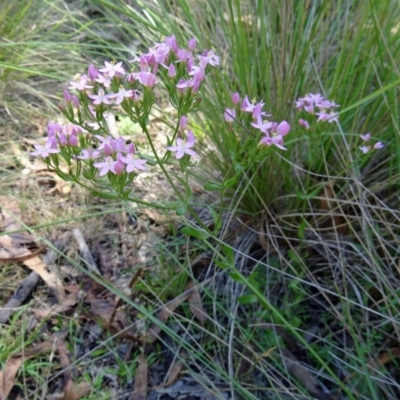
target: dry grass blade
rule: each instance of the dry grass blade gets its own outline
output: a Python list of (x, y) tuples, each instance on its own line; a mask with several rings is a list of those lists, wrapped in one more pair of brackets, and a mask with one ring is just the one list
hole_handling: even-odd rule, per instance
[(138, 362), (138, 366), (136, 370), (134, 382), (134, 389), (135, 389), (130, 398), (130, 400), (147, 400), (148, 371), (148, 367), (146, 355), (143, 352), (139, 357)]

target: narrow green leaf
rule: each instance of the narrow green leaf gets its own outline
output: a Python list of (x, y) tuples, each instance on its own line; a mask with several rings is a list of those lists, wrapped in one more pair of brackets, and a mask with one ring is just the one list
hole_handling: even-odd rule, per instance
[(257, 296), (253, 294), (247, 294), (249, 295), (245, 295), (241, 296), (237, 299), (240, 304), (249, 304), (257, 302), (258, 300)]
[(181, 229), (181, 231), (182, 233), (188, 236), (191, 236), (199, 239), (204, 240), (208, 239), (210, 236), (209, 234), (205, 232), (198, 229), (193, 228), (189, 227), (185, 227)]
[(211, 191), (215, 191), (223, 189), (223, 185), (215, 183), (205, 183), (203, 187), (204, 187), (205, 190)]

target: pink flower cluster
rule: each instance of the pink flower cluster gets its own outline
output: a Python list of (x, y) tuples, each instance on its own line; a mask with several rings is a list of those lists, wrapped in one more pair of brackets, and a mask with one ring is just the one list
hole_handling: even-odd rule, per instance
[[(52, 122), (48, 124), (48, 139), (44, 145), (34, 144), (35, 150), (29, 154), (45, 158), (50, 164), (52, 159), (56, 164), (56, 158), (49, 159), (51, 155), (59, 153), (69, 163), (72, 158), (79, 163), (82, 159), (91, 169), (98, 168), (100, 177), (110, 173), (118, 175), (125, 173), (135, 173), (146, 169), (146, 161), (139, 158), (136, 153), (134, 144), (126, 144), (123, 138), (113, 138), (93, 134), (99, 132), (106, 132), (104, 118), (109, 107), (120, 105), (134, 121), (146, 121), (150, 109), (154, 102), (154, 97), (151, 93), (154, 87), (159, 81), (163, 81), (171, 97), (181, 98), (185, 92), (183, 107), (189, 113), (196, 103), (196, 95), (205, 79), (208, 66), (214, 67), (219, 65), (220, 60), (213, 50), (206, 50), (198, 56), (193, 55), (197, 45), (195, 38), (189, 40), (186, 49), (179, 46), (174, 36), (169, 36), (149, 49), (148, 53), (142, 54), (131, 61), (137, 66), (128, 73), (122, 62), (106, 61), (104, 67), (98, 69), (93, 64), (89, 66), (86, 74), (71, 82), (64, 92), (64, 97), (67, 107), (59, 106), (64, 114), (72, 123), (65, 125)], [(197, 140), (190, 129), (187, 133), (187, 141), (180, 138), (187, 125), (187, 117), (183, 115), (179, 124), (179, 131), (175, 146), (168, 146), (167, 150), (174, 152), (177, 159), (181, 159), (185, 155), (194, 156), (198, 154), (192, 149)], [(91, 144), (95, 137), (101, 143), (94, 149)]]
[[(240, 110), (240, 114), (249, 113), (252, 115), (252, 120), (251, 125), (264, 135), (259, 142), (259, 144), (269, 146), (274, 145), (283, 150), (287, 150), (284, 146), (284, 138), (289, 132), (291, 128), (288, 122), (284, 121), (277, 123), (263, 118), (271, 116), (262, 110), (265, 104), (262, 100), (260, 102), (256, 103), (251, 102), (246, 95), (241, 104)], [(236, 112), (235, 108), (226, 108), (224, 114), (225, 121), (231, 123), (236, 120)], [(234, 93), (231, 98), (233, 105), (240, 104), (240, 96), (238, 93)]]
[[(188, 49), (180, 48), (175, 37), (171, 36), (165, 38), (163, 42), (155, 44), (146, 54), (142, 54), (130, 61), (139, 65), (139, 71), (126, 72), (122, 62), (105, 62), (105, 67), (98, 69), (90, 64), (86, 75), (82, 75), (75, 81), (70, 82), (68, 89), (84, 93), (89, 97), (93, 106), (103, 105), (107, 106), (120, 104), (125, 100), (136, 102), (140, 100), (140, 88), (153, 88), (159, 81), (157, 75), (160, 69), (164, 69), (171, 80), (176, 79), (175, 86), (178, 91), (182, 93), (190, 90), (193, 94), (197, 93), (206, 75), (207, 66), (218, 66), (220, 62), (219, 57), (211, 50), (207, 50), (195, 58), (193, 51), (196, 47), (196, 39), (191, 39), (188, 43)], [(81, 101), (74, 95), (65, 90), (64, 97), (67, 103), (71, 103), (74, 107), (79, 108)], [(187, 70), (182, 74), (182, 68)]]
[(49, 156), (49, 154), (55, 154), (60, 152), (60, 147), (70, 146), (70, 147), (74, 148), (80, 145), (79, 136), (83, 131), (82, 127), (72, 124), (68, 124), (64, 125), (53, 122), (48, 123), (48, 137), (47, 141), (45, 145), (35, 144), (34, 146), (36, 150), (29, 155), (38, 156), (45, 158)]
[[(363, 154), (367, 154), (370, 150), (374, 149), (376, 150), (380, 149), (384, 147), (384, 145), (381, 141), (377, 142), (372, 146), (370, 145), (368, 146), (364, 144), (364, 145), (359, 147)], [(369, 141), (371, 137), (370, 133), (366, 133), (368, 134), (360, 135), (360, 137), (364, 143), (370, 142)]]
[(127, 144), (122, 137), (115, 139), (109, 136), (105, 138), (97, 134), (96, 137), (101, 143), (97, 149), (98, 150), (88, 149), (83, 149), (81, 155), (76, 158), (87, 160), (95, 159), (100, 157), (104, 158), (100, 162), (96, 162), (92, 165), (100, 170), (99, 176), (103, 176), (110, 172), (117, 175), (121, 174), (126, 171), (128, 173), (142, 171), (146, 170), (146, 160), (143, 160), (135, 156), (136, 150), (133, 143)]
[[(303, 110), (310, 114), (314, 114), (318, 116), (318, 122), (322, 121), (326, 121), (330, 123), (338, 122), (338, 113), (333, 110), (340, 106), (334, 102), (329, 100), (324, 97), (319, 93), (316, 94), (310, 93), (304, 97), (297, 99), (295, 103), (298, 110)], [(301, 118), (298, 122), (302, 126), (307, 129), (309, 128), (309, 122)]]
[(35, 144), (36, 151), (30, 153), (30, 155), (46, 158), (51, 154), (64, 153), (69, 150), (73, 150), (72, 154), (75, 159), (84, 160), (94, 160), (102, 157), (102, 161), (94, 163), (94, 167), (100, 170), (99, 176), (103, 176), (109, 172), (119, 175), (125, 171), (128, 173), (146, 170), (146, 160), (141, 160), (135, 156), (136, 151), (133, 143), (126, 144), (125, 140), (121, 137), (115, 139), (109, 136), (105, 138), (99, 135), (94, 136), (101, 142), (97, 149), (90, 148), (82, 148), (81, 144), (88, 144), (88, 141), (84, 138), (80, 140), (79, 135), (84, 135), (89, 138), (89, 133), (84, 132), (82, 128), (76, 125), (70, 124), (63, 125), (58, 123), (50, 122), (48, 125), (48, 138), (45, 145)]

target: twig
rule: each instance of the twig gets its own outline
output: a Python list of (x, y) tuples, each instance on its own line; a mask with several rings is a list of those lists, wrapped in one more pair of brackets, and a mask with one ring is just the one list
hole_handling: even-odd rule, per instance
[(96, 274), (101, 275), (100, 271), (97, 266), (94, 260), (90, 250), (81, 231), (78, 229), (74, 229), (73, 232), (75, 238), (78, 244), (81, 255), (81, 256), (86, 263), (89, 271)]
[[(17, 308), (20, 307), (36, 286), (40, 280), (40, 276), (35, 272), (31, 272), (20, 284), (16, 290), (12, 297), (7, 303), (4, 308), (0, 308), (0, 324), (5, 324)], [(52, 264), (57, 260), (58, 254), (55, 250), (51, 249), (45, 254), (43, 261), (47, 266)], [(66, 245), (69, 239), (70, 235), (69, 234), (63, 236), (55, 242), (54, 246), (57, 250), (61, 251)]]

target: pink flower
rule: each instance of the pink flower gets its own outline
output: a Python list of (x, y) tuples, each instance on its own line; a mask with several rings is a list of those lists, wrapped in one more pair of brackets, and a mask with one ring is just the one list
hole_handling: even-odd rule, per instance
[(366, 154), (370, 151), (371, 147), (369, 146), (362, 146), (358, 148), (364, 153), (362, 154)]
[(253, 118), (256, 120), (260, 119), (263, 116), (269, 116), (271, 115), (267, 115), (264, 111), (263, 113), (262, 109), (265, 104), (262, 100), (259, 103), (255, 104), (255, 105), (252, 112)]
[(338, 122), (338, 115), (339, 117), (338, 113), (331, 111), (329, 115), (328, 121), (329, 123)]
[(201, 57), (200, 55), (200, 67), (204, 70), (209, 63), (212, 66), (216, 66), (220, 64), (220, 58), (215, 54), (213, 50), (208, 50), (210, 51), (206, 51)]
[(178, 50), (178, 44), (176, 39), (174, 35), (165, 38), (165, 43), (175, 54)]
[(266, 120), (264, 121), (263, 122), (260, 116), (257, 120), (257, 123), (251, 123), (252, 126), (264, 133), (267, 134), (269, 129), (273, 128), (274, 124), (275, 123)]
[(117, 105), (121, 104), (124, 99), (124, 98), (128, 98), (132, 97), (133, 93), (133, 91), (131, 90), (125, 90), (122, 86), (117, 93), (113, 94), (108, 94), (109, 98), (114, 98), (115, 100), (115, 104)]
[(97, 95), (93, 94), (90, 94), (87, 96), (93, 100), (93, 104), (98, 105), (104, 103), (102, 104), (110, 105), (111, 103), (110, 98), (113, 98), (109, 96), (113, 96), (112, 94), (110, 95), (106, 95), (103, 89), (99, 89), (98, 93)]
[(373, 149), (380, 149), (384, 147), (384, 144), (382, 142), (378, 142), (376, 143), (375, 143), (373, 147), (375, 148)]
[(75, 81), (71, 81), (69, 86), (68, 89), (82, 91), (88, 89), (92, 89), (93, 87), (92, 85), (88, 85), (87, 83), (88, 79), (86, 75), (83, 75)]
[(105, 139), (103, 136), (99, 135), (95, 135), (96, 138), (102, 142), (98, 148), (98, 150), (103, 150), (106, 144), (107, 145), (112, 146), (112, 144), (113, 138), (111, 136), (107, 136)]
[(138, 78), (141, 84), (148, 87), (154, 87), (154, 86), (157, 82), (156, 77), (153, 73), (146, 71), (142, 71), (138, 74)]
[(287, 150), (283, 145), (283, 136), (278, 134), (271, 137), (267, 135), (260, 140), (259, 145), (264, 145), (269, 146), (274, 145), (283, 150)]
[(101, 154), (100, 151), (95, 150), (91, 148), (87, 149), (82, 149), (82, 154), (79, 156), (76, 157), (83, 160), (89, 160), (98, 158)]
[(300, 119), (299, 119), (298, 123), (306, 129), (309, 129), (310, 125), (309, 124), (306, 120)]
[(167, 44), (161, 43), (150, 49), (150, 54), (154, 56), (154, 60), (156, 63), (160, 63), (162, 64), (167, 60), (169, 52), (170, 52), (170, 48)]
[(338, 122), (338, 113), (331, 111), (329, 114), (323, 111), (321, 112), (317, 112), (316, 115), (318, 116), (318, 120), (316, 121), (328, 121), (329, 123)]
[(111, 84), (111, 78), (105, 76), (101, 74), (99, 74), (97, 79), (95, 79), (95, 81), (101, 84), (106, 88), (109, 88)]
[(224, 113), (224, 117), (226, 122), (231, 123), (235, 120), (236, 116), (236, 112), (235, 109), (232, 109), (226, 108)]
[(197, 154), (195, 151), (191, 150), (191, 146), (192, 148), (196, 142), (196, 138), (191, 130), (188, 130), (187, 138), (187, 142), (186, 140), (185, 144), (181, 138), (177, 138), (176, 141), (177, 146), (168, 146), (166, 149), (176, 153), (175, 158), (180, 159), (186, 154), (190, 156), (196, 156)]
[(253, 112), (255, 105), (249, 101), (248, 96), (246, 95), (242, 103), (241, 107), (242, 111), (251, 112)]
[(106, 175), (108, 172), (112, 172), (115, 173), (115, 163), (116, 165), (117, 161), (113, 160), (113, 158), (109, 156), (102, 162), (95, 163), (93, 164), (96, 168), (100, 169), (100, 171), (99, 175), (102, 176)]
[(125, 71), (123, 67), (122, 66), (122, 62), (114, 63), (115, 62), (108, 63), (110, 62), (105, 61), (105, 67), (98, 70), (101, 72), (106, 73), (107, 73), (110, 78), (114, 77), (115, 76), (124, 75), (125, 73)]
[(360, 138), (365, 142), (369, 141), (371, 136), (370, 133), (368, 133), (364, 135), (360, 135)]
[(184, 49), (179, 49), (176, 53), (176, 55), (178, 59), (179, 62), (185, 62), (190, 58), (191, 54), (190, 52)]
[(56, 140), (54, 136), (51, 137), (50, 136), (45, 144), (46, 145), (35, 144), (34, 146), (36, 150), (36, 151), (29, 153), (30, 155), (35, 156), (40, 156), (44, 158), (48, 157), (51, 154), (59, 153), (60, 151), (61, 150), (57, 149), (57, 144)]
[(127, 165), (126, 170), (128, 173), (132, 172), (136, 170), (140, 170), (145, 171), (147, 168), (145, 164), (147, 163), (147, 160), (137, 159), (135, 159), (133, 153), (129, 153), (125, 156), (120, 155), (119, 159)]

